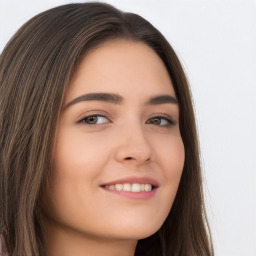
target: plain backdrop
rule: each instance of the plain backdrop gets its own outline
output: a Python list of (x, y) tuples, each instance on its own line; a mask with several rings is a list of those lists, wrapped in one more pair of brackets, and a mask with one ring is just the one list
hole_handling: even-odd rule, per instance
[[(183, 65), (188, 77), (193, 95), (199, 132), (207, 208), (213, 235), (216, 256), (256, 256), (256, 176), (255, 172), (256, 162), (256, 78), (256, 1), (242, 0), (238, 1), (216, 0), (177, 0), (173, 1), (153, 0), (108, 0), (103, 1), (112, 4), (122, 10), (139, 14), (148, 20), (164, 34), (177, 53)], [(15, 32), (24, 22), (40, 12), (55, 6), (68, 3), (86, 1), (56, 0), (0, 0), (0, 51)]]

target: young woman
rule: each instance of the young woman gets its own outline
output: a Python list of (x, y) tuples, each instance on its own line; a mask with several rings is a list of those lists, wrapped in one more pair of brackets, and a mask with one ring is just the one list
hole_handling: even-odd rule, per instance
[(57, 7), (37, 15), (25, 24), (8, 43), (0, 57), (0, 173), (0, 232), (6, 243), (6, 249), (2, 243), (2, 254), (29, 256), (59, 256), (116, 255), (120, 256), (143, 255), (166, 256), (177, 255), (214, 255), (203, 199), (198, 143), (193, 110), (188, 84), (181, 65), (173, 49), (160, 32), (144, 19), (136, 14), (122, 12), (107, 4), (90, 2), (82, 4), (71, 4)]

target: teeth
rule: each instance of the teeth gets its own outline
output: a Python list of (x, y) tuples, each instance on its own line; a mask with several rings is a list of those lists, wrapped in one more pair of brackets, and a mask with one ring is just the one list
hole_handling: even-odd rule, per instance
[(124, 184), (123, 185), (123, 191), (131, 191), (131, 184), (126, 183)]
[(111, 190), (115, 190), (115, 185), (110, 185), (109, 188)]
[(115, 190), (120, 191), (124, 190), (123, 189), (123, 185), (121, 184), (116, 184), (115, 186)]
[(152, 190), (152, 185), (148, 184), (145, 184), (144, 188), (146, 192), (147, 190), (147, 192)]
[(140, 184), (132, 184), (132, 192), (140, 192)]
[(140, 184), (136, 183), (132, 184), (126, 183), (124, 184), (106, 185), (105, 188), (112, 190), (122, 191), (137, 192), (150, 192), (152, 189), (152, 185), (150, 184)]

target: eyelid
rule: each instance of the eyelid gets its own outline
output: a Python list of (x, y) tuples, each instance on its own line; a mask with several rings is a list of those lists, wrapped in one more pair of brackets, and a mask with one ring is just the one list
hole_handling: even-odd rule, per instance
[(83, 120), (88, 117), (93, 116), (101, 116), (106, 118), (110, 120), (111, 119), (113, 118), (107, 113), (101, 110), (92, 110), (94, 111), (90, 111), (82, 114), (77, 118), (77, 123), (81, 122)]
[(169, 124), (165, 125), (157, 125), (160, 127), (165, 128), (169, 128), (177, 125), (178, 122), (171, 116), (167, 114), (159, 113), (155, 114), (153, 114), (155, 115), (148, 119), (159, 118), (166, 120)]
[(107, 123), (99, 124), (91, 124), (83, 123), (83, 122), (86, 118), (98, 116), (96, 117), (103, 117), (109, 120), (109, 118), (105, 117), (107, 116), (96, 114), (90, 114), (92, 115), (87, 115), (82, 118), (82, 119), (78, 121), (78, 123), (82, 123), (89, 126), (103, 125)]

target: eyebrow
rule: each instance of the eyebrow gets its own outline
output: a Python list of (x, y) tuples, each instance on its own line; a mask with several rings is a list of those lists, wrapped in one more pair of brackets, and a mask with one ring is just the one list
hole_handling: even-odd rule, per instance
[[(97, 101), (109, 103), (117, 105), (123, 105), (124, 101), (124, 98), (120, 95), (113, 93), (89, 93), (80, 96), (74, 99), (68, 103), (64, 106), (64, 110), (73, 105), (84, 101)], [(145, 105), (156, 105), (169, 103), (172, 104), (177, 104), (178, 106), (178, 100), (173, 96), (166, 94), (162, 95), (159, 95), (152, 97), (147, 101), (146, 101)]]

